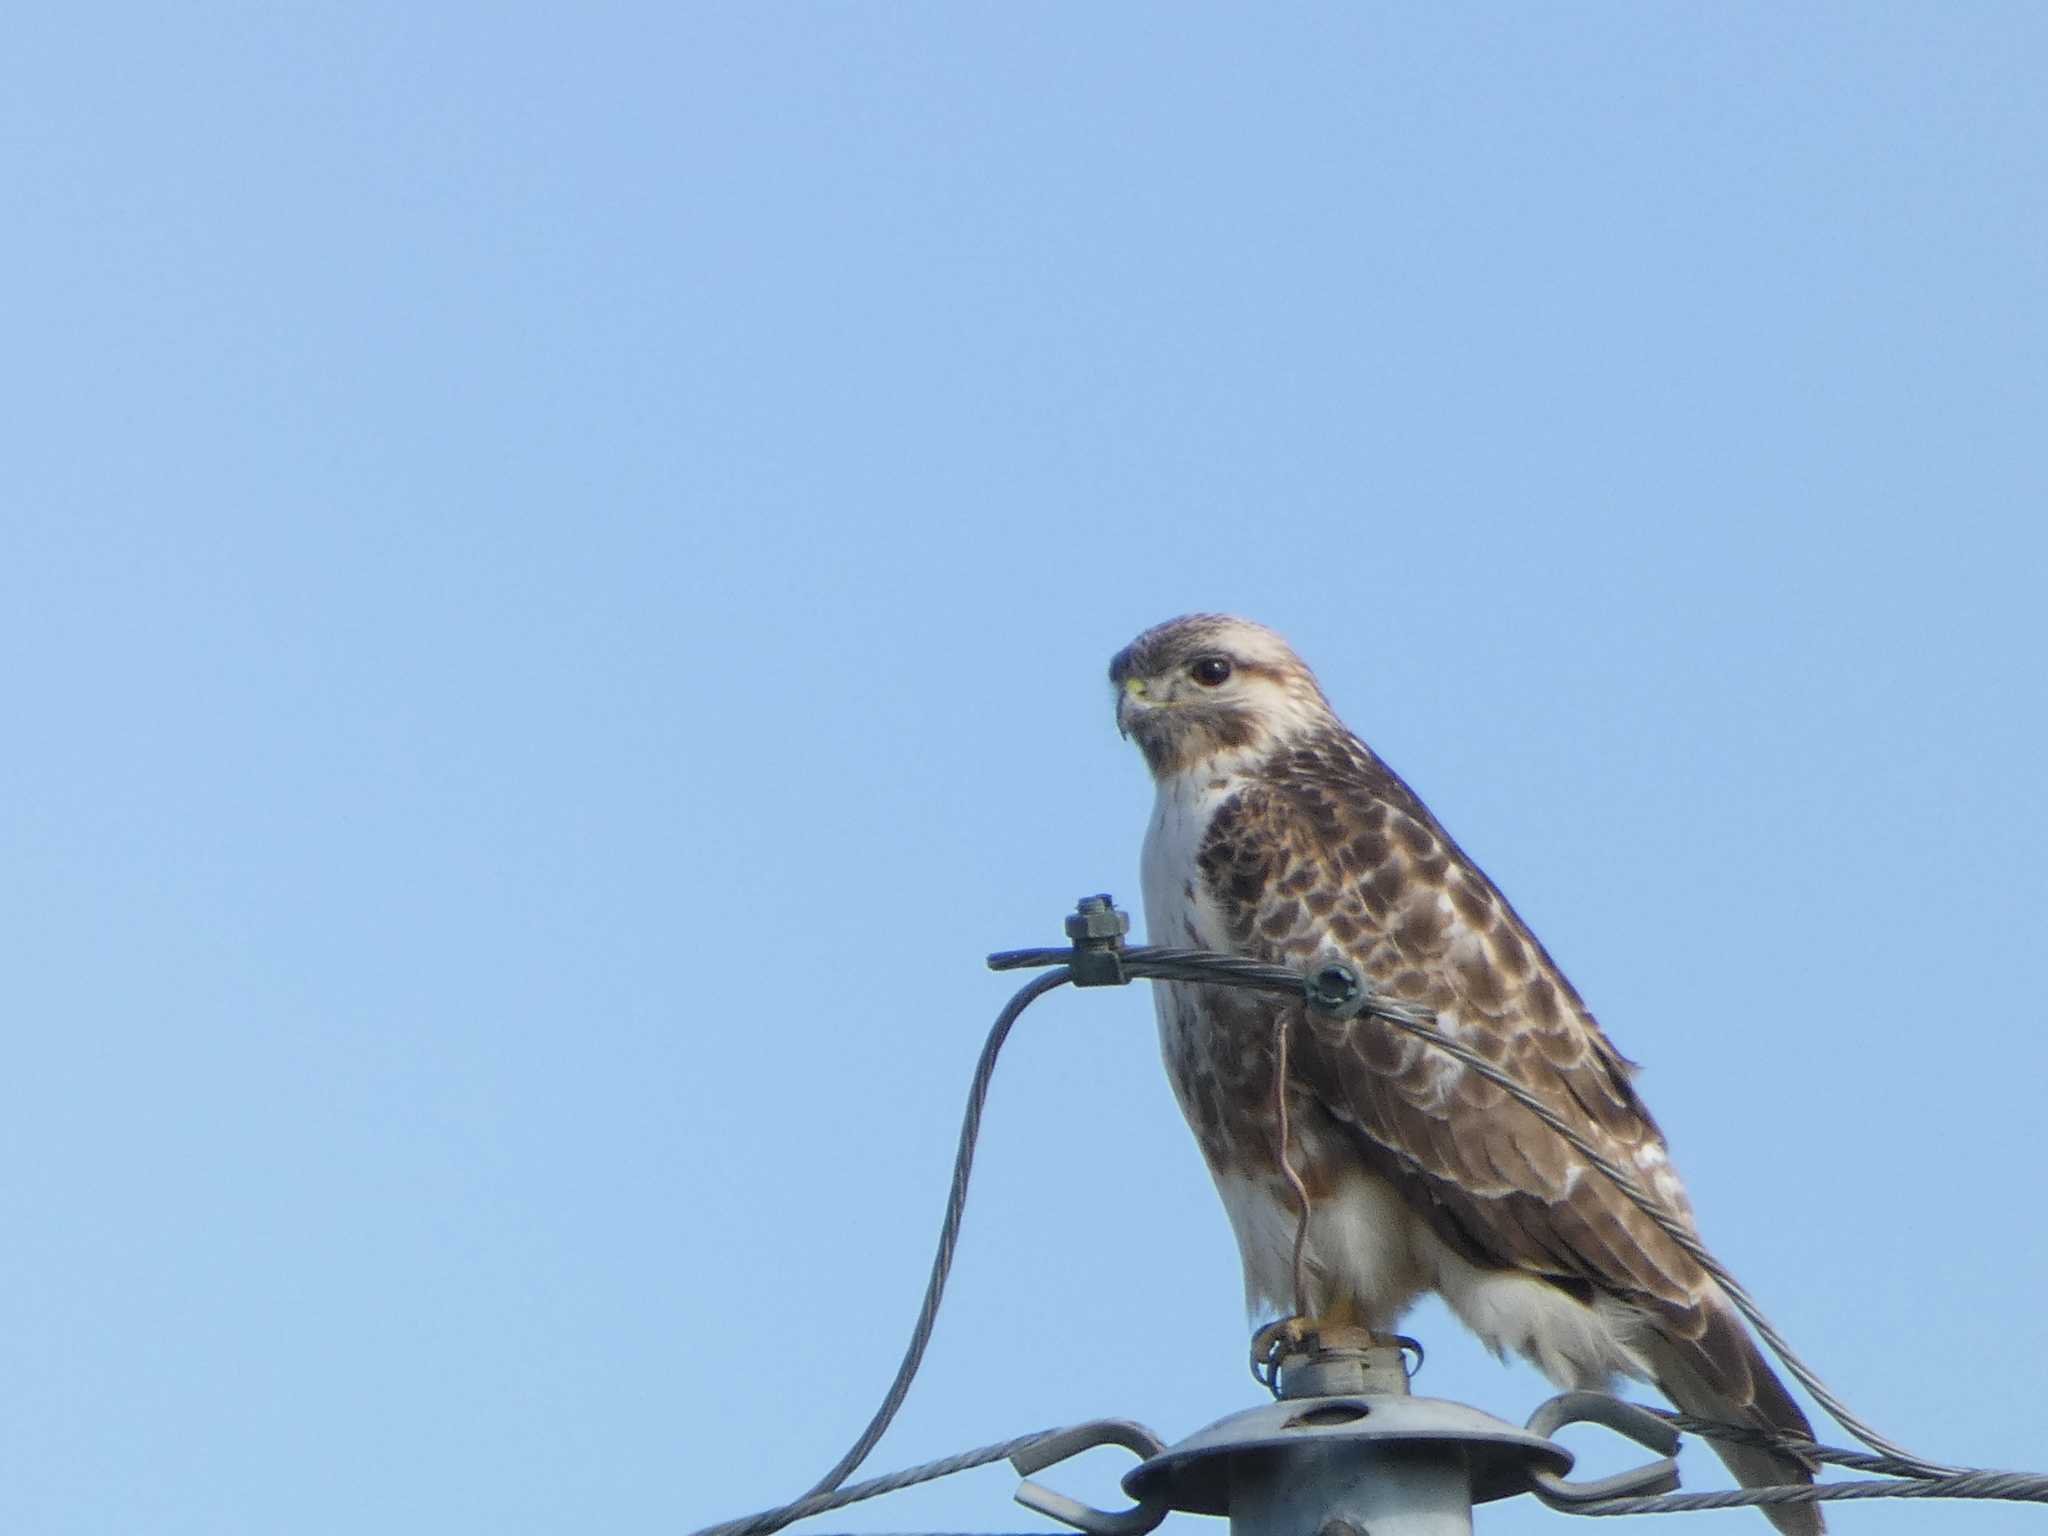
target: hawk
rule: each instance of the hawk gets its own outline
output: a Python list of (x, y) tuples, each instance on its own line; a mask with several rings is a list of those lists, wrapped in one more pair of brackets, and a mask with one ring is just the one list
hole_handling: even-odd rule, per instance
[[(1241, 1253), (1249, 1309), (1388, 1333), (1417, 1297), (1432, 1291), (1498, 1356), (1521, 1354), (1561, 1387), (1599, 1389), (1622, 1375), (1653, 1382), (1677, 1407), (1700, 1416), (1810, 1437), (1810, 1426), (1717, 1283), (1615, 1187), (1523, 1106), (1443, 1051), (1370, 1015), (1339, 1021), (1269, 996), (1188, 982), (1155, 989), (1163, 1053), (1172, 1085), (1219, 1191)], [(1336, 952), (1360, 968), (1385, 995), (1434, 1010), (1438, 1027), (1504, 1070), (1655, 1192), (1689, 1226), (1693, 1214), (1661, 1133), (1631, 1082), (1633, 1072), (1531, 931), (1406, 784), (1336, 717), (1312, 673), (1277, 634), (1241, 618), (1194, 614), (1148, 629), (1111, 662), (1119, 729), (1140, 747), (1158, 790), (1141, 862), (1149, 939), (1302, 967)], [(1814, 1468), (1786, 1454), (1716, 1444), (1737, 1478), (1748, 1485), (1811, 1481)], [(1780, 1530), (1807, 1536), (1824, 1528), (1811, 1505), (1766, 1510)], [(1297, 1181), (1308, 1199), (1296, 1296)], [(1284, 1101), (1274, 1077), (1285, 1060)]]

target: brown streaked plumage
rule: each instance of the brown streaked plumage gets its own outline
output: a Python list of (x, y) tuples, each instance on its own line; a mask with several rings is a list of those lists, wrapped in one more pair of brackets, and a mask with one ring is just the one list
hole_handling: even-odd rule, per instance
[[(1435, 1290), (1496, 1352), (1517, 1351), (1563, 1386), (1600, 1386), (1619, 1374), (1653, 1381), (1683, 1410), (1804, 1435), (1810, 1427), (1716, 1283), (1646, 1216), (1522, 1105), (1429, 1044), (1370, 1017), (1341, 1022), (1268, 997), (1173, 983), (1155, 990), (1168, 1073), (1233, 1222), (1254, 1310), (1293, 1311), (1296, 1198), (1281, 1160), (1274, 1070), (1278, 1030), (1286, 1029), (1288, 1160), (1312, 1198), (1301, 1276), (1310, 1313), (1388, 1331), (1417, 1296)], [(1197, 614), (1149, 629), (1111, 662), (1119, 727), (1140, 746), (1159, 790), (1142, 869), (1149, 937), (1300, 966), (1338, 950), (1393, 996), (1431, 1007), (1441, 1027), (1512, 1075), (1690, 1221), (1692, 1211), (1631, 1071), (1534, 935), (1407, 786), (1336, 718), (1312, 674), (1274, 633), (1242, 619)], [(1762, 1450), (1720, 1451), (1746, 1485), (1811, 1479), (1811, 1467)], [(1767, 1513), (1788, 1534), (1822, 1531), (1818, 1510), (1786, 1506)]]

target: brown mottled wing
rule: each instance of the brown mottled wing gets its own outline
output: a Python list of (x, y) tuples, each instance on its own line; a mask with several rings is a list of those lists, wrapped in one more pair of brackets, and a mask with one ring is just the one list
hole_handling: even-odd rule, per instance
[[(1332, 947), (1356, 961), (1385, 992), (1436, 1009), (1440, 1025), (1539, 1095), (1690, 1220), (1685, 1194), (1664, 1164), (1662, 1136), (1630, 1083), (1631, 1066), (1602, 1034), (1572, 987), (1485, 875), (1468, 860), (1404, 783), (1353, 737), (1335, 734), (1297, 748), (1219, 811), (1201, 855), (1204, 877), (1240, 952), (1301, 965)], [(1652, 1323), (1660, 1385), (1668, 1375), (1694, 1376), (1714, 1399), (1759, 1421), (1806, 1433), (1806, 1423), (1711, 1280), (1671, 1239), (1526, 1108), (1424, 1041), (1370, 1017), (1341, 1022), (1308, 1013), (1293, 1072), (1338, 1122), (1353, 1128), (1361, 1153), (1453, 1247), (1481, 1266), (1513, 1268), (1547, 1279), (1584, 1299), (1598, 1291), (1629, 1301)]]

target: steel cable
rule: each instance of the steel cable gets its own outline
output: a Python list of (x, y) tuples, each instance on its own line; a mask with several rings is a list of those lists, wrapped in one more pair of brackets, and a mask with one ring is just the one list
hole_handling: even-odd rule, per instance
[(705, 1528), (691, 1536), (764, 1536), (798, 1520), (963, 1471), (1001, 1461), (1067, 1431), (1059, 1428), (1039, 1431), (934, 1460), (850, 1486), (814, 1491), (788, 1504)]
[(1755, 1506), (1759, 1507), (1890, 1498), (1927, 1498), (2048, 1503), (2048, 1476), (1985, 1470), (1960, 1470), (1936, 1476), (1915, 1473), (1897, 1478), (1827, 1483), (1793, 1484), (1620, 1498), (1549, 1506), (1561, 1513), (1593, 1517), (1680, 1513)]
[[(847, 1477), (862, 1464), (894, 1419), (921, 1364), (932, 1333), (956, 1249), (983, 1112), (997, 1060), (1015, 1022), (1032, 1002), (1072, 979), (1063, 966), (1036, 977), (1019, 989), (1000, 1012), (985, 1039), (969, 1088), (941, 1230), (920, 1309), (896, 1374), (871, 1420), (847, 1452), (798, 1500), (737, 1520), (705, 1528), (692, 1536), (764, 1536), (798, 1519), (856, 1501), (835, 1496)], [(993, 1454), (944, 1468), (928, 1476), (1000, 1459), (1050, 1431), (982, 1450)], [(928, 1478), (894, 1473), (895, 1481), (885, 1478), (860, 1485), (862, 1499)]]
[[(1526, 1087), (1477, 1052), (1437, 1028), (1433, 1011), (1369, 996), (1363, 1011), (1411, 1034), (1457, 1059), (1485, 1080), (1497, 1086), (1568, 1143), (1714, 1279), (1794, 1377), (1835, 1420), (1865, 1444), (1924, 1477), (1945, 1477), (1963, 1470), (1922, 1458), (1887, 1438), (1853, 1412), (1798, 1355), (1736, 1278), (1711, 1254), (1687, 1224)], [(1131, 977), (1218, 983), (1304, 997), (1304, 977), (1300, 972), (1213, 952), (1141, 946), (1122, 951), (1123, 970)], [(1051, 963), (1050, 956), (1071, 958), (1071, 951), (1015, 951), (989, 957), (992, 969)]]
[[(1676, 1427), (1713, 1438), (1756, 1444), (1856, 1470), (1892, 1474), (1887, 1480), (1788, 1485), (1612, 1499), (1568, 1506), (1566, 1513), (1608, 1516), (1890, 1497), (1920, 1497), (2048, 1502), (2048, 1476), (1945, 1466), (1907, 1452), (1856, 1416), (1794, 1352), (1747, 1292), (1673, 1213), (1533, 1093), (1470, 1048), (1436, 1028), (1433, 1011), (1379, 997), (1368, 986), (1362, 1013), (1385, 1021), (1450, 1054), (1507, 1094), (1568, 1143), (1714, 1278), (1791, 1373), (1835, 1419), (1878, 1454), (1868, 1455), (1742, 1426), (1666, 1413)], [(1050, 968), (1014, 993), (988, 1032), (970, 1084), (939, 1241), (911, 1338), (883, 1402), (851, 1448), (804, 1496), (781, 1506), (698, 1530), (691, 1536), (767, 1536), (796, 1520), (1006, 1458), (1065, 1430), (1040, 1431), (843, 1487), (886, 1431), (903, 1402), (928, 1346), (956, 1249), (983, 1112), (999, 1053), (1022, 1012), (1041, 996), (1072, 981), (1077, 950), (1044, 948), (1003, 952), (987, 957), (991, 970)], [(1307, 977), (1289, 968), (1215, 952), (1159, 946), (1112, 947), (1121, 979), (1173, 980), (1260, 990), (1307, 1001)]]
[(1678, 1429), (1710, 1439), (1802, 1454), (1815, 1461), (1855, 1471), (1886, 1474), (1885, 1478), (1821, 1484), (1794, 1484), (1636, 1496), (1549, 1505), (1557, 1512), (1593, 1516), (1680, 1513), (1710, 1509), (1888, 1498), (1939, 1498), (2048, 1503), (2048, 1475), (1986, 1469), (1961, 1469), (1930, 1476), (1914, 1461), (1864, 1453), (1677, 1412), (1652, 1409)]

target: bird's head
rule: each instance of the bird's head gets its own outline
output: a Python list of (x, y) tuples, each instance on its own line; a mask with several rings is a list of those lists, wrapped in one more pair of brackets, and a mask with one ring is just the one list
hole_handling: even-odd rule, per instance
[(1278, 635), (1255, 622), (1228, 616), (1203, 614), (1178, 617), (1144, 632), (1112, 660), (1110, 671), (1120, 732), (1138, 743), (1156, 780), (1217, 765), (1226, 756), (1242, 763), (1254, 762), (1310, 732), (1329, 727), (1334, 718), (1313, 674)]

